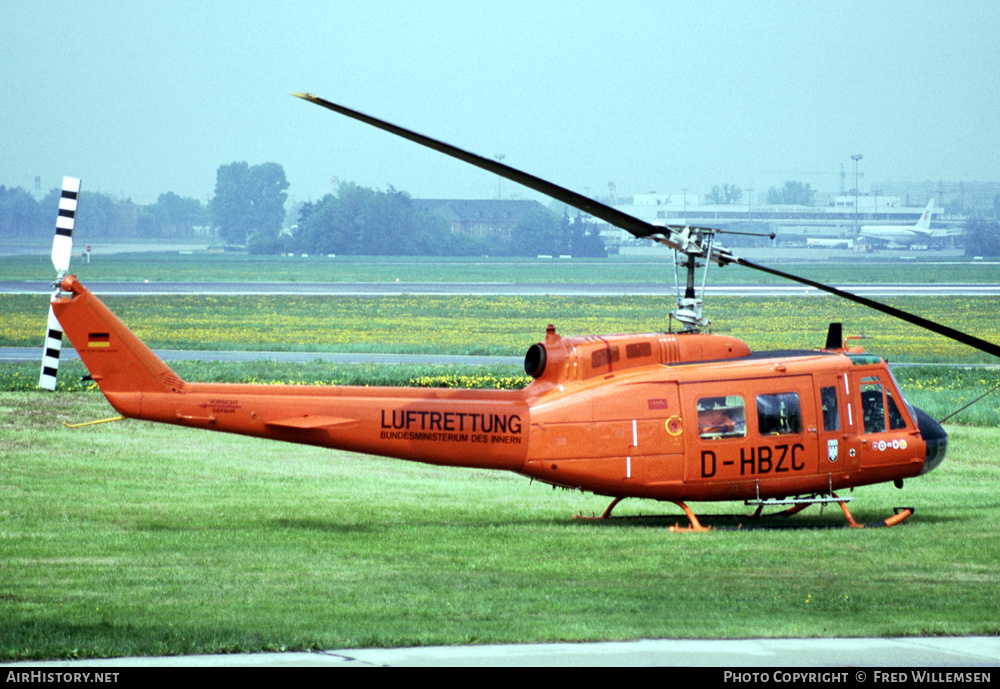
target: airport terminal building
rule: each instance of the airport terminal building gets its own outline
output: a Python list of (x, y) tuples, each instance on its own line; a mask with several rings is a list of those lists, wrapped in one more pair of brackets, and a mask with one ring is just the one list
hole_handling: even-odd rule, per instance
[[(775, 234), (774, 244), (780, 246), (841, 246), (846, 249), (853, 248), (860, 228), (865, 225), (897, 225), (902, 227), (915, 225), (924, 213), (927, 199), (922, 199), (921, 205), (904, 205), (898, 196), (862, 195), (832, 195), (825, 205), (810, 206), (733, 204), (721, 205), (701, 205), (698, 196), (690, 193), (658, 194), (633, 195), (630, 203), (615, 205), (617, 209), (653, 224), (675, 224), (712, 227), (737, 232), (747, 232), (762, 235)], [(636, 242), (632, 236), (610, 227), (602, 236), (610, 247), (619, 246), (625, 254)], [(771, 241), (765, 238), (730, 234), (722, 241), (727, 247), (771, 245)], [(931, 221), (934, 228), (961, 228), (965, 218), (946, 218), (942, 207), (933, 208)]]

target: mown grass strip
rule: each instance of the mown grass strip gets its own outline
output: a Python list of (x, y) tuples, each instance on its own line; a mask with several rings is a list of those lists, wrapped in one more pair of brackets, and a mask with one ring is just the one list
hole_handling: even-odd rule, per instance
[[(995, 610), (1000, 609), (1000, 518), (994, 485), (1000, 462), (1000, 430), (953, 427), (948, 459), (933, 474), (907, 482), (903, 492), (887, 485), (858, 489), (852, 509), (861, 522), (882, 519), (898, 504), (916, 506), (915, 516), (896, 528), (858, 531), (822, 528), (844, 523), (838, 510), (809, 510), (787, 523), (809, 528), (679, 535), (665, 529), (682, 518), (670, 505), (627, 500), (616, 511), (623, 515), (671, 514), (670, 520), (638, 519), (604, 523), (577, 521), (571, 515), (603, 511), (607, 499), (577, 492), (557, 491), (511, 474), (449, 469), (131, 421), (70, 431), (59, 424), (109, 415), (101, 396), (86, 394), (2, 393), (0, 397), (0, 519), (0, 655), (4, 660), (441, 644), (634, 639), (998, 634)], [(695, 504), (700, 514), (744, 512), (740, 504)]]

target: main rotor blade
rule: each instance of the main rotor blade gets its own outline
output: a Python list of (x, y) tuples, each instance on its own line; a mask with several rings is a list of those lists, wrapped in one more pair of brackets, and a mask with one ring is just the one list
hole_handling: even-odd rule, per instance
[[(638, 238), (652, 238), (672, 248), (690, 253), (701, 253), (679, 232), (680, 226), (661, 226), (652, 224), (565, 188), (492, 159), (481, 156), (377, 118), (331, 102), (310, 93), (292, 93), (292, 95), (330, 110), (365, 123), (505, 178), (544, 194), (627, 231)], [(688, 228), (696, 231), (709, 228)]]
[(734, 257), (735, 264), (801, 283), (868, 307), (931, 331), (995, 356), (1000, 357), (1000, 346), (908, 312), (873, 300), (844, 291), (828, 285), (751, 262), (741, 258)]
[(741, 259), (723, 247), (713, 245), (709, 251), (699, 243), (695, 235), (701, 232), (714, 233), (716, 229), (673, 225), (660, 226), (649, 223), (565, 188), (492, 159), (486, 158), (363, 113), (331, 102), (309, 93), (293, 93), (294, 96), (401, 137), (515, 182), (551, 197), (627, 231), (638, 238), (649, 238), (689, 255), (700, 255), (721, 265), (733, 263), (808, 285), (900, 319), (993, 355), (1000, 357), (1000, 347), (994, 344), (924, 318), (870, 299), (842, 291), (837, 288)]

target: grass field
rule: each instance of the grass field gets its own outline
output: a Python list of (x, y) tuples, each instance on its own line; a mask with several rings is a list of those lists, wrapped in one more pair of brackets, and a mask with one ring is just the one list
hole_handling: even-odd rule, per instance
[[(806, 528), (673, 535), (665, 528), (683, 518), (624, 520), (608, 523), (573, 520), (572, 514), (601, 512), (607, 500), (578, 492), (556, 491), (513, 475), (440, 468), (135, 422), (68, 431), (57, 423), (106, 416), (111, 410), (98, 394), (3, 393), (0, 397), (0, 469), (4, 478), (0, 495), (0, 657), (7, 659), (201, 653), (345, 647), (612, 639), (1000, 634), (1000, 503), (995, 488), (1000, 452), (1000, 429), (952, 427), (950, 456), (935, 473), (908, 482), (903, 492), (888, 485), (859, 489), (852, 507), (861, 522), (882, 519), (897, 505), (916, 506), (916, 514), (901, 527), (873, 530), (811, 528), (843, 524), (839, 511), (811, 509), (789, 522)], [(671, 513), (674, 507), (628, 500), (615, 512), (626, 515)], [(746, 507), (695, 504), (701, 514)], [(719, 527), (731, 522), (707, 517)]]

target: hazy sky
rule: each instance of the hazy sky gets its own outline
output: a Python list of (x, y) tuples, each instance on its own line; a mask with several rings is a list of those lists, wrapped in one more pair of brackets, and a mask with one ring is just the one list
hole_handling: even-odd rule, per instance
[(853, 179), (852, 154), (861, 153), (862, 189), (883, 179), (1000, 180), (1000, 3), (993, 1), (826, 2), (537, 0), (186, 2), (0, 0), (0, 184), (31, 189), (38, 174), (44, 191), (57, 186), (66, 174), (82, 177), (85, 188), (148, 203), (167, 190), (206, 201), (213, 193), (217, 168), (234, 161), (283, 164), (294, 200), (316, 199), (330, 191), (333, 177), (383, 189), (390, 184), (417, 197), (495, 198), (497, 178), (287, 95), (306, 90), (486, 156), (505, 155), (505, 162), (583, 193), (605, 195), (612, 181), (620, 194), (709, 190), (713, 184), (731, 183), (760, 192), (794, 178), (828, 191), (838, 189), (841, 164)]

